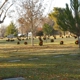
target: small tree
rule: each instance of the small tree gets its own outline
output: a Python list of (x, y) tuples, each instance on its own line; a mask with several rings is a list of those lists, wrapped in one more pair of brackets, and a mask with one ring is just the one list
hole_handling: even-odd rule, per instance
[(15, 36), (17, 36), (17, 30), (14, 24), (13, 23), (12, 21), (11, 23), (6, 29), (6, 33), (5, 34), (6, 36), (12, 34)]
[(44, 34), (50, 36), (51, 35), (53, 30), (53, 26), (48, 25), (50, 24), (45, 23), (43, 26), (43, 30)]

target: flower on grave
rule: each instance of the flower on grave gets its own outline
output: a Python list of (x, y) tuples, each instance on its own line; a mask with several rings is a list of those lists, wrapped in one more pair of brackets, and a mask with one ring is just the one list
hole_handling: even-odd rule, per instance
[(20, 44), (19, 40), (17, 43), (18, 44)]
[(60, 41), (60, 45), (63, 45), (64, 43), (64, 41)]
[(55, 40), (56, 38), (56, 36), (52, 36), (54, 37)]
[(24, 39), (25, 38), (21, 39), (24, 40)]
[(79, 43), (77, 39), (75, 42), (75, 44), (78, 44)]
[(54, 42), (54, 39), (51, 39), (51, 42)]
[(41, 47), (43, 45), (43, 41), (40, 41), (39, 44)]
[(68, 36), (65, 37), (68, 38)]
[(10, 41), (10, 39), (9, 39), (5, 41)]
[(28, 42), (24, 42), (25, 46), (27, 43)]
[(43, 39), (42, 41), (41, 37), (39, 37), (39, 45), (42, 46), (43, 44)]
[(16, 40), (12, 39), (11, 42), (15, 41)]
[(74, 36), (75, 40), (77, 37), (78, 36)]
[(46, 37), (43, 37), (44, 40), (46, 40)]
[(63, 35), (62, 38), (64, 38)]

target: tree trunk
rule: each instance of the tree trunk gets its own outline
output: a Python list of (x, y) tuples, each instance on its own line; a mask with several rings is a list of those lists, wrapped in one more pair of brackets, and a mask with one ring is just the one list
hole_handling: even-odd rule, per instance
[(26, 40), (28, 40), (28, 31), (26, 35)]
[(78, 38), (79, 47), (80, 49), (80, 35)]
[(33, 34), (33, 33), (32, 31), (31, 40), (31, 45), (34, 46)]

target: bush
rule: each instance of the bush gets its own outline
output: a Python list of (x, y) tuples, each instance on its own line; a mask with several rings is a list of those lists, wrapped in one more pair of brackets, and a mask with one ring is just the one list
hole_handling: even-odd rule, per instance
[(54, 42), (54, 39), (51, 39), (51, 42)]
[(27, 43), (28, 42), (24, 42), (25, 46)]
[(9, 41), (11, 41), (12, 42), (16, 40), (13, 39)]
[(43, 45), (43, 41), (40, 41), (39, 44), (41, 47)]
[(5, 41), (10, 41), (10, 39), (9, 39)]
[(56, 38), (56, 36), (52, 36), (54, 37), (55, 40)]
[(75, 40), (77, 37), (78, 36), (74, 36)]
[(20, 42), (17, 42), (17, 44), (20, 44)]
[(62, 41), (60, 41), (60, 45), (63, 45), (65, 43)]
[(22, 40), (24, 40), (23, 38)]
[(37, 31), (36, 34), (36, 36), (43, 36), (43, 31)]
[(46, 40), (46, 37), (43, 37), (44, 40)]
[(43, 44), (43, 39), (42, 41), (41, 37), (39, 37), (39, 42), (40, 40), (39, 45), (42, 46)]
[(75, 44), (78, 44), (79, 43), (77, 39), (75, 42)]
[(62, 38), (64, 38), (63, 35)]

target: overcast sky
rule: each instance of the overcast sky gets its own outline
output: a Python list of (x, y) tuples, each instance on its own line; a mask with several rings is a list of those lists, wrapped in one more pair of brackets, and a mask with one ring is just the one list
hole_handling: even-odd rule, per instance
[[(46, 15), (53, 10), (54, 7), (58, 7), (65, 8), (65, 4), (67, 3), (70, 4), (70, 0), (43, 0), (45, 1), (41, 0), (40, 1), (44, 4), (42, 5), (46, 6), (46, 8), (45, 15)], [(10, 19), (8, 19), (6, 18), (4, 22), (5, 24), (9, 24), (8, 23)]]
[(53, 10), (54, 7), (58, 7), (65, 8), (65, 4), (67, 3), (70, 4), (70, 0), (45, 0), (45, 2), (47, 5), (47, 7), (46, 14)]

